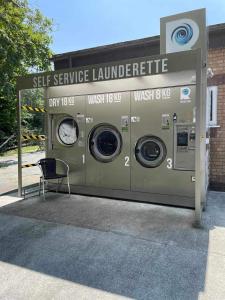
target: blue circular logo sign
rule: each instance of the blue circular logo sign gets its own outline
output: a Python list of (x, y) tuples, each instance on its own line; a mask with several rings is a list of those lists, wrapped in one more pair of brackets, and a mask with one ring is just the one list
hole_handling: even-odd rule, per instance
[(182, 90), (183, 94), (183, 95), (188, 96), (190, 93), (190, 89), (189, 88), (185, 88)]
[(186, 44), (192, 39), (193, 35), (193, 30), (191, 26), (187, 23), (183, 23), (183, 24), (174, 29), (171, 35), (171, 40), (176, 43), (180, 45), (184, 45)]

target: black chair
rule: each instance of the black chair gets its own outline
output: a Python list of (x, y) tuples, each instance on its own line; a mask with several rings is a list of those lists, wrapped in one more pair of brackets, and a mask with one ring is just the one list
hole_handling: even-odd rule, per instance
[[(41, 178), (40, 176), (39, 189), (39, 194), (40, 196), (41, 186), (42, 185), (44, 200), (45, 198), (45, 182), (47, 182), (50, 180), (58, 180), (57, 188), (56, 192), (58, 192), (59, 185), (60, 187), (62, 183), (64, 178), (67, 178), (67, 183), (69, 195), (70, 195), (70, 191), (69, 174), (69, 167), (67, 163), (60, 159), (50, 158), (45, 158), (40, 160), (39, 160), (37, 164), (40, 167), (42, 174)], [(66, 169), (66, 172), (61, 174), (57, 173), (57, 164), (61, 164), (64, 169)], [(59, 179), (61, 179), (61, 181), (59, 184)]]

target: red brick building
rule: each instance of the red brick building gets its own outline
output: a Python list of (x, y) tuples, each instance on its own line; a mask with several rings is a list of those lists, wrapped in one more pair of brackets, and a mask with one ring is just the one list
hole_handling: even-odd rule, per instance
[[(216, 118), (215, 122), (210, 129), (210, 175), (209, 173), (210, 187), (211, 189), (220, 190), (225, 190), (225, 24), (218, 24), (220, 25), (210, 26), (209, 29), (209, 43), (208, 62), (208, 66), (212, 69), (214, 74), (212, 78), (208, 80), (209, 91), (208, 95), (209, 105), (210, 107), (210, 100), (215, 100), (217, 105), (214, 104), (214, 109), (211, 116)], [(213, 96), (209, 94), (212, 86), (215, 87), (214, 91), (216, 92), (215, 99), (209, 99)], [(210, 108), (213, 108), (212, 104)]]
[[(216, 25), (208, 26), (208, 67), (212, 70), (209, 72), (210, 78), (208, 79), (207, 116), (207, 122), (210, 127), (210, 146), (209, 169), (209, 188), (216, 190), (225, 190), (225, 24), (220, 24)], [(53, 57), (54, 66), (55, 70), (70, 68), (115, 61), (126, 59), (152, 55), (156, 55), (160, 53), (160, 43), (159, 36), (152, 37), (114, 44), (87, 49), (55, 55)]]

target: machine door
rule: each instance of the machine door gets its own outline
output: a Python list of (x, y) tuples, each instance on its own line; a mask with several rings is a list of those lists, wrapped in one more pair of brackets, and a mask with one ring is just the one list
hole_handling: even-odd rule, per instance
[(136, 159), (143, 167), (150, 168), (155, 168), (159, 166), (164, 160), (166, 156), (166, 147), (163, 141), (159, 138), (155, 136), (145, 136), (141, 138), (140, 138), (137, 143), (135, 149), (135, 153)]
[(94, 95), (88, 95), (86, 99), (87, 106), (86, 129), (88, 136), (88, 145), (86, 153), (86, 184), (90, 186), (114, 189), (130, 190), (130, 125), (129, 121), (130, 107), (130, 94), (125, 92), (118, 93), (114, 93)]
[(77, 123), (74, 117), (70, 115), (64, 114), (54, 114), (51, 116), (52, 122), (52, 148), (55, 149), (65, 149), (65, 147), (70, 147), (74, 145), (77, 141), (79, 137), (79, 128)]
[(58, 138), (60, 142), (64, 145), (72, 146), (77, 140), (79, 136), (79, 132), (77, 123), (73, 117), (65, 117), (63, 120), (62, 119), (58, 125)]
[[(49, 135), (47, 156), (61, 159), (68, 163), (70, 170), (70, 183), (76, 185), (85, 185), (85, 166), (84, 162), (85, 152), (85, 100), (84, 96), (73, 96), (73, 105), (68, 106), (52, 107), (49, 110)], [(59, 99), (64, 99), (65, 101), (66, 96)]]
[(101, 162), (111, 162), (120, 154), (122, 146), (122, 138), (120, 133), (117, 129), (117, 128), (109, 124), (101, 124), (92, 130), (89, 141), (89, 148), (90, 152), (95, 159)]

